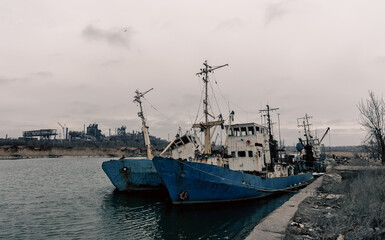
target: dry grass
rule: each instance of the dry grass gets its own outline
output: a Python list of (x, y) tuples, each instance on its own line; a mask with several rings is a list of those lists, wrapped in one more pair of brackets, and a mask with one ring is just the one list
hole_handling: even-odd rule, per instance
[(346, 192), (341, 204), (340, 215), (339, 213), (336, 218), (337, 222), (336, 228), (344, 228), (346, 235), (352, 238), (358, 238), (381, 239), (385, 239), (385, 170), (373, 170), (362, 172), (355, 178), (346, 185)]
[[(380, 167), (375, 170), (339, 172), (331, 170), (324, 177), (323, 184), (312, 197), (309, 197), (302, 202), (293, 219), (294, 222), (301, 223), (304, 227), (293, 226), (289, 224), (285, 239), (336, 239), (340, 236), (344, 239), (385, 239), (385, 169)], [(343, 176), (342, 183), (338, 177), (340, 173)]]
[(373, 170), (363, 171), (356, 173), (344, 174), (346, 178), (339, 184), (335, 182), (326, 183), (321, 190), (328, 194), (342, 194), (343, 198), (337, 199), (327, 200), (328, 205), (331, 207), (329, 217), (319, 219), (321, 225), (327, 226), (324, 236), (337, 236), (342, 235), (347, 239), (385, 239), (385, 169)]
[(334, 155), (338, 157), (345, 157), (350, 158), (354, 157), (355, 153), (351, 152), (330, 152), (330, 153), (328, 152), (329, 155)]

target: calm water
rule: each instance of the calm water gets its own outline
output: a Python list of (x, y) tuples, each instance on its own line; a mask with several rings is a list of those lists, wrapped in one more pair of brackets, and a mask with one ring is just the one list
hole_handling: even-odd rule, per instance
[(167, 196), (161, 195), (120, 193), (115, 191), (109, 180), (101, 169), (102, 162), (109, 159), (95, 158), (73, 158), (46, 159), (6, 160), (0, 161), (0, 239), (244, 239), (252, 230), (260, 220), (288, 199), (292, 195), (285, 195), (264, 200), (223, 205), (189, 206), (191, 207), (173, 206), (167, 201)]

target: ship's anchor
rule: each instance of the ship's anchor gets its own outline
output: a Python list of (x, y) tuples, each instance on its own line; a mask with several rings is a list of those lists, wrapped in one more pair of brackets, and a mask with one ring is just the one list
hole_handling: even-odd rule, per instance
[(187, 191), (182, 191), (179, 195), (180, 200), (184, 200), (188, 199), (188, 195)]

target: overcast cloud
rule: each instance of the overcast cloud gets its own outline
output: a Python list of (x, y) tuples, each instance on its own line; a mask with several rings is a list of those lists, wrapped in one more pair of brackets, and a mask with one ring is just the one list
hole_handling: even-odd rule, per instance
[(109, 31), (98, 29), (98, 28), (91, 25), (89, 25), (83, 29), (82, 34), (84, 37), (90, 40), (100, 41), (104, 41), (111, 45), (116, 46), (129, 47), (129, 42), (133, 32), (130, 28), (125, 28), (117, 30), (109, 30)]
[(206, 59), (213, 66), (226, 64), (230, 66), (216, 70), (212, 84), (217, 97), (210, 100), (213, 106), (219, 105), (224, 116), (234, 109), (237, 122), (250, 121), (261, 122), (259, 111), (267, 104), (280, 109), (273, 114), (276, 133), (278, 129), (277, 113), (280, 113), (281, 134), (287, 145), (293, 145), (298, 137), (297, 118), (302, 117), (307, 113), (312, 117), (313, 127), (320, 134), (331, 126), (331, 136), (325, 140), (325, 145), (358, 145), (365, 135), (358, 123), (357, 102), (368, 97), (368, 90), (373, 90), (378, 95), (383, 95), (385, 70), (385, 14), (385, 2), (378, 0), (369, 1), (347, 0), (336, 1), (328, 0), (240, 1), (127, 1), (119, 0), (111, 2), (99, 1), (4, 0), (0, 2), (0, 29), (1, 33), (0, 50), (0, 137), (20, 137), (25, 130), (48, 128), (60, 129), (58, 122), (65, 124), (72, 130), (83, 130), (84, 125), (97, 122), (105, 135), (124, 124), (129, 131), (140, 131), (140, 120), (137, 116), (138, 108), (132, 101), (137, 88), (143, 91), (155, 88), (146, 95), (145, 110), (151, 134), (164, 138), (173, 137), (180, 125), (186, 131), (196, 117), (201, 100), (202, 80), (195, 75)]
[(288, 10), (284, 7), (288, 7), (285, 5), (288, 4), (288, 1), (280, 1), (276, 2), (269, 3), (267, 7), (266, 6), (265, 23), (266, 25), (270, 24), (272, 21), (277, 20), (281, 18), (286, 14), (288, 13)]

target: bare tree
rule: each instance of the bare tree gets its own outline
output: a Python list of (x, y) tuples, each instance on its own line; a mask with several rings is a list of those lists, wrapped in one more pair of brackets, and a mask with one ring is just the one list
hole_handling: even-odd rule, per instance
[(385, 103), (382, 97), (381, 98), (377, 98), (372, 91), (369, 91), (369, 99), (361, 100), (357, 106), (360, 113), (360, 118), (359, 123), (363, 126), (367, 133), (364, 144), (368, 144), (375, 149), (377, 153), (381, 158), (382, 164), (385, 164), (385, 136), (384, 132), (385, 122)]

